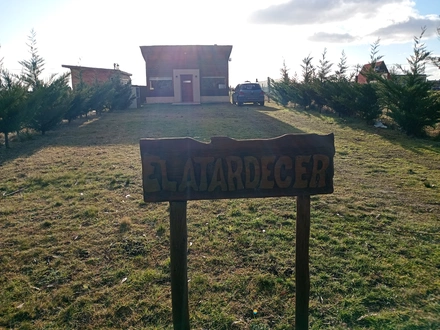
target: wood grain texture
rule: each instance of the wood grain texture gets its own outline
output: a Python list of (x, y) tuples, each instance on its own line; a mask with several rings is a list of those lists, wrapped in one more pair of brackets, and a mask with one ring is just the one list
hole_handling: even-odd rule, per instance
[(141, 139), (140, 144), (142, 163), (144, 198), (145, 202), (237, 198), (248, 198), (326, 194), (333, 193), (333, 160), (335, 152), (333, 134), (326, 135), (306, 134), (289, 134), (276, 138), (270, 139), (236, 140), (225, 137), (212, 137), (210, 143), (202, 143), (190, 138), (150, 139)]
[(309, 261), (309, 248), (310, 226), (310, 196), (300, 195), (302, 196), (297, 196), (297, 211), (296, 234), (296, 250), (295, 271), (296, 287), (295, 310), (295, 330), (304, 330), (308, 329), (309, 294), (310, 288)]
[(187, 266), (187, 224), (186, 217), (187, 201), (182, 202), (170, 202), (170, 251), (171, 283), (172, 303), (173, 321), (174, 329), (179, 330), (189, 330), (190, 328), (189, 318), (188, 295)]

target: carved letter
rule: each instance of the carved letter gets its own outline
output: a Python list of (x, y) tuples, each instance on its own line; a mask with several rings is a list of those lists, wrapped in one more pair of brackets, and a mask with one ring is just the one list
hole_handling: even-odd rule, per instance
[[(275, 165), (274, 172), (275, 179), (276, 183), (279, 188), (287, 188), (291, 185), (292, 181), (292, 177), (286, 174), (288, 170), (292, 170), (292, 160), (290, 157), (286, 156), (281, 156), (277, 161)], [(282, 178), (282, 177), (282, 172), (284, 176), (284, 178)]]
[(177, 182), (173, 181), (168, 181), (166, 166), (166, 161), (161, 159), (156, 162), (160, 165), (161, 170), (162, 188), (162, 189), (166, 191), (170, 191), (175, 192), (177, 188)]
[[(228, 181), (229, 191), (232, 191), (244, 189), (244, 185), (243, 184), (241, 175), (243, 170), (243, 162), (241, 158), (236, 156), (230, 156), (226, 157), (226, 159), (227, 164), (228, 168)], [(232, 165), (232, 163), (233, 163), (237, 164), (236, 165), (235, 172)], [(235, 186), (234, 182), (234, 178), (235, 178), (237, 186)]]
[(207, 165), (213, 162), (214, 162), (214, 157), (195, 157), (194, 160), (195, 163), (200, 164), (201, 169), (200, 180), (199, 191), (206, 191), (208, 187), (207, 178)]
[(325, 187), (326, 184), (325, 179), (325, 174), (327, 169), (329, 165), (329, 157), (325, 155), (317, 154), (319, 155), (313, 155), (313, 168), (309, 186), (310, 188), (314, 188), (319, 187), (317, 188)]
[(218, 186), (221, 187), (222, 192), (227, 190), (227, 185), (225, 180), (224, 171), (223, 173), (222, 159), (218, 158), (215, 163), (214, 168), (213, 174), (210, 185), (209, 184), (208, 191), (210, 192), (214, 191)]
[[(256, 189), (260, 180), (261, 173), (260, 170), (260, 166), (258, 161), (255, 157), (251, 156), (246, 156), (245, 158), (244, 156), (245, 168), (245, 177), (246, 175), (245, 184), (245, 188), (248, 189)], [(251, 165), (253, 166), (254, 172), (253, 180), (251, 180)]]
[(184, 171), (181, 184), (179, 186), (179, 192), (183, 192), (184, 191), (188, 188), (192, 188), (194, 191), (198, 191), (198, 189), (195, 176), (194, 167), (191, 158), (188, 158), (188, 159), (184, 167)]
[(272, 171), (269, 169), (269, 165), (274, 163), (276, 157), (274, 156), (264, 156), (261, 158), (261, 162), (262, 176), (261, 181), (260, 188), (265, 189), (272, 189), (274, 186), (274, 182), (273, 180), (269, 180), (269, 176), (270, 176)]
[(155, 168), (152, 164), (156, 164), (161, 161), (159, 160), (161, 159), (157, 156), (148, 156), (143, 158), (143, 171), (144, 191), (148, 193), (157, 192), (161, 190), (161, 187), (157, 178), (156, 177), (152, 178), (152, 177), (155, 173)]
[(294, 188), (300, 189), (303, 188), (307, 188), (308, 184), (308, 180), (307, 178), (303, 178), (303, 175), (307, 173), (307, 168), (302, 165), (305, 163), (309, 163), (310, 161), (311, 156), (307, 156), (296, 156), (295, 159), (295, 179)]

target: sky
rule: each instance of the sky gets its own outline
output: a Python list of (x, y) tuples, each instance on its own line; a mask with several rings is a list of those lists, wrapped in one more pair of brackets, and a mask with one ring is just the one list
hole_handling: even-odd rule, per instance
[[(75, 65), (104, 68), (113, 68), (113, 63), (118, 63), (121, 70), (132, 73), (132, 84), (146, 85), (145, 64), (139, 47), (153, 45), (233, 45), (229, 66), (229, 83), (233, 86), (246, 80), (264, 80), (268, 77), (276, 79), (280, 77), (280, 70), (284, 62), (291, 76), (301, 76), (301, 65), (304, 58), (311, 56), (313, 65), (318, 66), (324, 52), (335, 70), (344, 50), (350, 71), (355, 71), (355, 66), (370, 62), (371, 45), (379, 40), (379, 53), (389, 68), (398, 65), (407, 65), (407, 60), (413, 53), (414, 37), (420, 35), (423, 26), (427, 28), (422, 41), (434, 55), (440, 56), (440, 40), (436, 29), (440, 27), (440, 0), (410, 1), (406, 0), (240, 0), (209, 1), (205, 0), (126, 0), (122, 1), (96, 0), (0, 0), (0, 58), (5, 68), (14, 73), (21, 73), (19, 61), (29, 59), (28, 37), (33, 28), (36, 34), (39, 55), (45, 59), (45, 75), (68, 72), (62, 65)], [(428, 64), (426, 71), (429, 79), (440, 79), (440, 69)]]

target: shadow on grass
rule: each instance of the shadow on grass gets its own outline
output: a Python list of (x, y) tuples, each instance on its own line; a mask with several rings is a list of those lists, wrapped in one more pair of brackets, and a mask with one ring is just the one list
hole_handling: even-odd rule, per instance
[(144, 108), (105, 113), (98, 117), (90, 117), (86, 119), (79, 119), (69, 124), (65, 123), (61, 125), (54, 131), (47, 132), (45, 136), (35, 135), (31, 140), (11, 143), (11, 149), (0, 148), (0, 165), (9, 160), (21, 157), (28, 157), (39, 150), (47, 147), (66, 146), (78, 147), (116, 145), (138, 145), (141, 138), (190, 137), (200, 141), (209, 142), (211, 137), (218, 136), (225, 136), (237, 139), (271, 138), (290, 133), (303, 133), (303, 131), (263, 113), (269, 111), (277, 111), (278, 109), (268, 106), (245, 105), (240, 107), (227, 104), (212, 104), (210, 105), (182, 106), (162, 105), (150, 105)]
[(340, 127), (348, 127), (352, 130), (361, 133), (365, 133), (378, 135), (387, 140), (392, 144), (396, 144), (409, 151), (419, 154), (424, 154), (424, 151), (440, 154), (440, 142), (434, 138), (417, 138), (408, 136), (403, 132), (393, 127), (383, 128), (376, 128), (372, 123), (368, 124), (365, 120), (355, 117), (341, 117), (334, 113), (325, 112), (321, 113), (317, 110), (306, 110), (290, 107), (290, 110), (299, 112), (310, 118), (312, 117), (322, 121), (331, 120)]

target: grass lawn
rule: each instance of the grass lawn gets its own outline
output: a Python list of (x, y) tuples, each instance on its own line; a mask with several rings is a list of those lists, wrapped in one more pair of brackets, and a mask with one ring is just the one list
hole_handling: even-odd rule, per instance
[[(440, 329), (440, 142), (408, 138), (398, 131), (370, 127), (359, 121), (276, 107), (269, 103), (267, 107), (220, 105), (184, 106), (153, 106), (78, 120), (30, 140), (11, 143), (11, 150), (0, 149), (0, 329), (172, 329), (169, 242), (169, 203), (143, 203), (139, 139), (147, 137), (189, 137), (208, 142), (211, 136), (227, 136), (238, 139), (267, 138), (289, 133), (335, 133), (335, 192), (331, 195), (312, 196), (311, 208), (310, 268), (311, 278), (309, 326), (313, 329)], [(188, 201), (188, 269), (190, 316), (192, 329), (293, 329), (295, 310), (295, 198), (269, 198), (261, 199)]]

